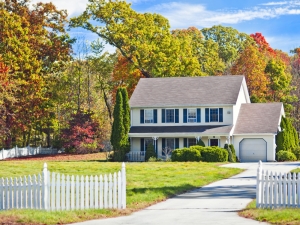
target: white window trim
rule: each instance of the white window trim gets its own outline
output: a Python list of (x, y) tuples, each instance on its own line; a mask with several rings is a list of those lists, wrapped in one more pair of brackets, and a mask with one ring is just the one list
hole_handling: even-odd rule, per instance
[[(154, 123), (154, 110), (152, 109), (144, 109), (144, 123)], [(152, 122), (145, 122), (147, 121), (146, 118), (146, 110), (152, 110)]]
[[(166, 109), (165, 110), (165, 123), (175, 123), (175, 108), (168, 108)], [(174, 112), (173, 116), (174, 114), (174, 121), (172, 122), (167, 122), (167, 110), (173, 110), (173, 114)]]
[[(197, 123), (197, 109), (195, 108), (191, 108), (187, 109), (187, 123)], [(196, 112), (196, 119), (195, 117), (194, 122), (188, 121), (190, 120), (189, 115), (189, 110), (195, 110)]]

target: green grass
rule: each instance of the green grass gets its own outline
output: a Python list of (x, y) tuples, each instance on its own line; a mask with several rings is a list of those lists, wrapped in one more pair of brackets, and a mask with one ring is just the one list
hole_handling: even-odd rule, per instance
[[(222, 179), (227, 178), (242, 171), (241, 169), (219, 167), (217, 163), (203, 163), (195, 162), (179, 163), (154, 162), (152, 163), (126, 163), (127, 181), (127, 210), (90, 210), (74, 211), (52, 212), (47, 212), (35, 210), (10, 210), (0, 212), (0, 224), (14, 223), (27, 224), (60, 224), (76, 222), (99, 218), (111, 217), (128, 214), (134, 211), (141, 209), (175, 195), (210, 183)], [(92, 161), (86, 162), (59, 162), (53, 161), (48, 163), (48, 169), (52, 172), (58, 172), (66, 174), (83, 175), (98, 175), (117, 171), (121, 169), (121, 163), (113, 163)], [(41, 173), (43, 166), (43, 162), (39, 161), (5, 161), (0, 163), (0, 177), (13, 177)]]
[(244, 217), (249, 218), (260, 221), (267, 222), (272, 223), (270, 224), (287, 225), (295, 225), (300, 223), (300, 209), (291, 208), (277, 209), (257, 209), (256, 206), (256, 200), (253, 200), (252, 202), (248, 204), (247, 208), (238, 213), (240, 214), (239, 215)]

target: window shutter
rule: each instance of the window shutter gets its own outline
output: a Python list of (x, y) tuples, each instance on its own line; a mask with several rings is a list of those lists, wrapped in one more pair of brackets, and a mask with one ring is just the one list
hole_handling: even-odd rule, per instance
[(179, 109), (175, 109), (175, 123), (179, 123)]
[(175, 149), (178, 149), (179, 147), (179, 138), (175, 138)]
[(205, 108), (205, 122), (209, 122), (209, 108)]
[(165, 138), (162, 138), (162, 155), (165, 155), (164, 151), (163, 151), (165, 147), (165, 141), (166, 143)]
[(142, 108), (140, 111), (140, 123), (143, 124), (144, 122), (144, 111)]
[(219, 108), (219, 122), (223, 122), (223, 108)]
[(184, 138), (184, 147), (187, 147), (187, 138)]
[(157, 109), (153, 109), (154, 121), (154, 123), (157, 123)]
[(183, 123), (187, 123), (187, 109), (183, 109)]
[(144, 138), (141, 138), (140, 141), (140, 147), (141, 151), (145, 151), (144, 144)]
[(199, 108), (197, 108), (197, 123), (200, 123), (201, 121), (201, 109)]
[(162, 109), (162, 123), (165, 123), (165, 109)]

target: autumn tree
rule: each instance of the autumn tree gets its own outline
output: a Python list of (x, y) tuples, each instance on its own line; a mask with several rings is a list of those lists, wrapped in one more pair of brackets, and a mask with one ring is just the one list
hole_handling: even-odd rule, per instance
[[(82, 27), (95, 33), (109, 44), (117, 48), (124, 57), (137, 69), (146, 77), (167, 76), (195, 76), (200, 72), (199, 68), (199, 64), (195, 56), (187, 57), (183, 54), (189, 51), (182, 48), (184, 44), (170, 34), (170, 26), (168, 20), (160, 15), (148, 13), (138, 13), (131, 8), (131, 5), (123, 1), (89, 0), (86, 10), (78, 17), (71, 19), (71, 27)], [(96, 26), (94, 22), (98, 22)], [(185, 50), (182, 52), (179, 50)]]
[(231, 69), (231, 73), (234, 75), (245, 75), (246, 81), (251, 99), (252, 102), (261, 102), (266, 101), (268, 90), (269, 81), (265, 73), (266, 62), (262, 53), (258, 50), (256, 46), (249, 45), (240, 55)]
[(238, 32), (236, 29), (229, 27), (224, 27), (220, 25), (216, 26), (214, 26), (210, 28), (203, 28), (201, 31), (204, 36), (205, 40), (211, 40), (215, 42), (217, 44), (218, 48), (218, 52), (219, 56), (225, 64), (225, 65), (227, 69), (222, 72), (226, 74), (233, 64), (238, 58), (240, 54), (245, 48), (247, 46), (251, 43), (253, 42), (249, 35), (242, 33)]
[(252, 37), (255, 42), (257, 47), (258, 47), (259, 51), (266, 55), (269, 58), (275, 57), (276, 56), (276, 52), (269, 44), (266, 40), (264, 36), (260, 33), (254, 33), (256, 34), (251, 34), (250, 37)]

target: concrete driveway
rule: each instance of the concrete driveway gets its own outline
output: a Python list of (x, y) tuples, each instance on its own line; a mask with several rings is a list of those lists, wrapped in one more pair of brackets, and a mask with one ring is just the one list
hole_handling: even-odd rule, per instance
[[(127, 216), (105, 219), (88, 221), (75, 224), (88, 225), (94, 225), (98, 224), (105, 225), (157, 225), (155, 224), (172, 225), (176, 224), (203, 225), (237, 225), (268, 224), (243, 218), (238, 216), (237, 212), (242, 209), (256, 197), (256, 176), (258, 163), (236, 163), (223, 165), (226, 167), (233, 167), (245, 169), (247, 170), (228, 179), (225, 179), (177, 196)], [(281, 172), (287, 172), (300, 166), (300, 163), (263, 163), (264, 168), (274, 171)]]

